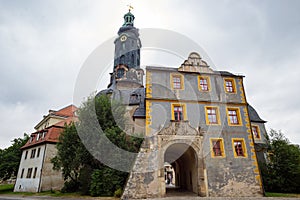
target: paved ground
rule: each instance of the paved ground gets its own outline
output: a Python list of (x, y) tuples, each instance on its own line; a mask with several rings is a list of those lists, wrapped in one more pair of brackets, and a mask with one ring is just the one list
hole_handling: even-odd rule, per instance
[[(259, 198), (255, 197), (251, 198), (249, 197), (245, 198), (239, 197), (241, 198), (235, 197), (237, 198), (221, 197), (194, 197), (188, 196), (176, 197), (172, 196), (170, 197), (161, 198), (151, 199), (152, 200), (293, 200), (300, 199), (300, 198), (289, 198), (269, 197), (263, 197)], [(44, 200), (57, 200), (59, 199), (68, 200), (110, 200), (113, 198), (94, 198), (90, 197), (82, 198), (74, 198), (58, 197), (38, 196), (32, 196), (28, 197), (11, 195), (4, 196), (6, 195), (0, 195), (0, 200), (35, 200), (39, 199)]]

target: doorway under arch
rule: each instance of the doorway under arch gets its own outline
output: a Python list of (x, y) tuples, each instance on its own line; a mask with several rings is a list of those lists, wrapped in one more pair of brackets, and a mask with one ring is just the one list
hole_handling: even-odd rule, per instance
[[(196, 152), (193, 147), (189, 146), (188, 144), (182, 143), (176, 143), (169, 146), (166, 150), (164, 156), (164, 163), (170, 163), (175, 172), (173, 177), (171, 177), (172, 181), (166, 179), (166, 192), (168, 196), (171, 193), (176, 193), (177, 195), (181, 193), (188, 193), (191, 195), (196, 195), (200, 192), (198, 190), (199, 186), (198, 179), (199, 181), (198, 170), (198, 157)], [(171, 182), (176, 183), (173, 185), (167, 184)]]

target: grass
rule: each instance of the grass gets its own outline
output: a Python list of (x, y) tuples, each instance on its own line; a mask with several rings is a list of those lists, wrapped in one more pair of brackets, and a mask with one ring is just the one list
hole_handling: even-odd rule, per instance
[(298, 197), (299, 199), (300, 195), (300, 194), (285, 193), (280, 193), (266, 192), (266, 197)]
[[(62, 197), (68, 197), (87, 198), (93, 198), (89, 196), (83, 196), (78, 193), (62, 193), (58, 191), (47, 191), (38, 193), (28, 192), (13, 192), (14, 186), (13, 184), (2, 184), (4, 185), (0, 185), (0, 194), (5, 194), (23, 196), (43, 196)], [(92, 199), (107, 200), (118, 200), (118, 198), (110, 197), (96, 197)]]
[(4, 185), (0, 185), (0, 194), (8, 193), (13, 192), (14, 185), (12, 184), (2, 184)]

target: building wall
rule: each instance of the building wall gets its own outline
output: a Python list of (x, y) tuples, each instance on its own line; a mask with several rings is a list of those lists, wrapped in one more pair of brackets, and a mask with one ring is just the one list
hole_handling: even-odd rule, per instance
[[(38, 190), (40, 182), (40, 178), (43, 160), (43, 154), (45, 149), (45, 145), (40, 145), (38, 146), (23, 150), (19, 168), (16, 182), (14, 190), (16, 192), (38, 192)], [(28, 169), (32, 168), (32, 173), (30, 177), (27, 178)], [(32, 159), (31, 154), (34, 150), (36, 151), (35, 155)], [(36, 167), (37, 169), (36, 175), (35, 179), (33, 176)], [(40, 152), (39, 156), (37, 155), (38, 151), (40, 148)], [(24, 168), (23, 177), (21, 177), (21, 175)], [(27, 157), (25, 160), (26, 154), (27, 151)]]
[[(169, 126), (172, 122), (172, 105), (177, 104), (184, 105), (184, 120), (188, 120), (190, 125), (194, 128), (201, 131), (203, 135), (203, 155), (207, 174), (208, 196), (261, 196), (261, 183), (254, 146), (244, 90), (241, 76), (229, 75), (224, 76), (219, 73), (209, 73), (200, 75), (209, 77), (210, 87), (210, 92), (205, 92), (198, 89), (198, 73), (180, 73), (175, 69), (166, 68), (162, 69), (147, 68), (146, 79), (148, 86), (146, 105), (146, 117), (147, 123), (146, 132), (147, 136), (154, 135), (164, 127)], [(209, 106), (218, 107), (219, 123), (216, 125), (209, 125), (207, 121), (205, 107)], [(223, 140), (224, 152), (224, 156), (220, 157), (216, 157), (212, 156), (212, 147), (211, 138), (218, 138)], [(230, 125), (228, 119), (227, 108), (235, 108), (239, 110), (239, 125)], [(238, 157), (234, 154), (235, 150), (233, 144), (233, 139), (238, 139), (244, 142), (245, 157)], [(173, 74), (182, 76), (183, 84), (182, 89), (172, 89), (172, 81), (171, 79)], [(231, 79), (234, 83), (235, 93), (229, 93), (225, 92), (224, 79)], [(148, 88), (150, 84), (150, 91)]]
[(54, 116), (51, 116), (46, 118), (49, 118), (43, 122), (44, 123), (38, 124), (40, 125), (36, 127), (36, 130), (39, 131), (51, 126), (58, 123), (59, 122), (63, 121), (66, 118)]
[(42, 172), (41, 182), (41, 186), (40, 191), (59, 190), (63, 187), (64, 183), (64, 182), (61, 171), (59, 171), (53, 170), (53, 164), (51, 163), (51, 159), (56, 156), (57, 152), (56, 145), (54, 144), (46, 144), (46, 150), (45, 155)]

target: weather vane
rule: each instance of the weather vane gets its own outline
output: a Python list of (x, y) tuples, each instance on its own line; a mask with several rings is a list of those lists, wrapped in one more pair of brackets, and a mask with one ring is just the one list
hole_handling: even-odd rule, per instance
[(127, 5), (129, 9), (129, 13), (132, 9), (133, 11), (133, 6), (130, 4), (128, 5)]

